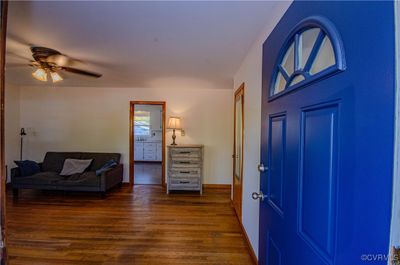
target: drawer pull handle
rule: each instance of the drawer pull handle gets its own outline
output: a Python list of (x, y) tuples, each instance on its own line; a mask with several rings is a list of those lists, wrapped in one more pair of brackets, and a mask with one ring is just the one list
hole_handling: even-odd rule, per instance
[(190, 174), (190, 171), (180, 171), (181, 174)]
[(182, 154), (190, 154), (192, 152), (188, 151), (182, 151), (178, 153)]
[(187, 184), (191, 182), (188, 181), (180, 181), (181, 184)]
[(190, 161), (179, 161), (180, 164), (190, 164)]

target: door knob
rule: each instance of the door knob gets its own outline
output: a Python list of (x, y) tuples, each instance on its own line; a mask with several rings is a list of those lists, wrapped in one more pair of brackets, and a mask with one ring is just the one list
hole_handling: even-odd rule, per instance
[(267, 167), (266, 168), (262, 163), (258, 165), (258, 171), (260, 172), (264, 172), (269, 169)]
[(261, 199), (262, 202), (267, 196), (262, 193), (264, 192), (260, 191), (259, 193), (255, 192), (252, 193), (252, 199), (255, 200)]

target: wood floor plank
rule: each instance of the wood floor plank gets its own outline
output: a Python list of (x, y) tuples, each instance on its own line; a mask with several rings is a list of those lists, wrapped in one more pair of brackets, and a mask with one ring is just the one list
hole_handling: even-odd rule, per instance
[(35, 265), (59, 264), (106, 265), (128, 264), (143, 265), (163, 264), (170, 265), (196, 264), (203, 265), (244, 265), (252, 263), (241, 229), (230, 202), (230, 191), (226, 189), (206, 189), (203, 196), (193, 193), (166, 194), (160, 186), (134, 186), (134, 189), (124, 187), (111, 192), (105, 200), (94, 194), (29, 191), (21, 191), (19, 201), (13, 200), (10, 192), (7, 197), (7, 227), (9, 264), (14, 265), (26, 264)]

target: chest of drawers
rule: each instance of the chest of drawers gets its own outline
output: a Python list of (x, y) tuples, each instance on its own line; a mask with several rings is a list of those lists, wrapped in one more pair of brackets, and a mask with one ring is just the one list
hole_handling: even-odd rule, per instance
[(191, 190), (198, 191), (202, 194), (203, 165), (203, 145), (178, 145), (176, 146), (168, 146), (168, 168), (167, 191), (168, 194), (171, 190)]

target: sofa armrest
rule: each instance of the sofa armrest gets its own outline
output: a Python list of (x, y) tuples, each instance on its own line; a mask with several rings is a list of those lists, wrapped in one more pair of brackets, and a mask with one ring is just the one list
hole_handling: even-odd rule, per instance
[[(11, 179), (15, 177), (22, 177), (21, 174), (20, 169), (17, 167), (13, 168), (11, 170)], [(42, 168), (43, 162), (39, 163), (38, 163), (41, 172), (43, 171)]]
[(11, 182), (13, 178), (21, 177), (21, 173), (19, 168), (17, 167), (13, 168), (11, 170)]
[(104, 192), (120, 183), (122, 183), (123, 177), (123, 164), (119, 164), (114, 168), (110, 169), (100, 175), (100, 190)]

